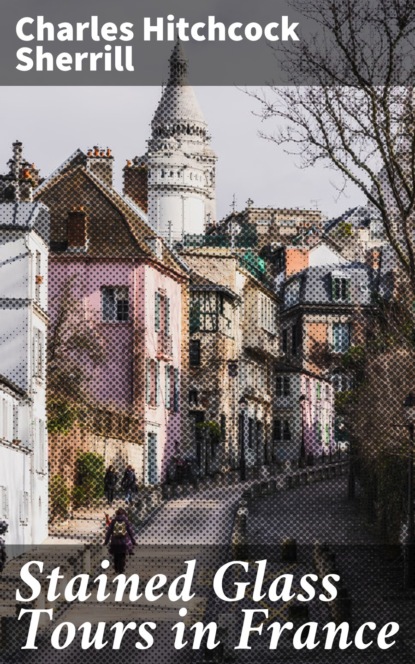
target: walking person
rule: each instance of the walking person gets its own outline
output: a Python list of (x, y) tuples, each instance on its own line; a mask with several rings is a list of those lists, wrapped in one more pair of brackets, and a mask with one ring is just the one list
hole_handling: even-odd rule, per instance
[(110, 523), (107, 530), (105, 540), (105, 546), (110, 542), (109, 551), (113, 557), (114, 569), (115, 573), (119, 574), (124, 573), (125, 569), (127, 554), (132, 552), (136, 542), (132, 528), (128, 520), (126, 511), (122, 508), (118, 508), (113, 519)]
[(137, 482), (135, 473), (131, 465), (127, 465), (122, 480), (121, 485), (124, 491), (125, 496), (125, 500), (127, 504), (132, 502), (132, 497), (136, 490)]
[(111, 465), (107, 468), (104, 480), (104, 492), (108, 502), (111, 505), (114, 499), (114, 494), (117, 481), (117, 475), (113, 465)]

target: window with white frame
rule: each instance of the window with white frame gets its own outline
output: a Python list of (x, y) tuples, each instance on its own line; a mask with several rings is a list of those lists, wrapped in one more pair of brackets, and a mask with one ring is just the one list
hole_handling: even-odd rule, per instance
[(41, 293), (41, 285), (43, 280), (42, 269), (41, 253), (38, 251), (36, 251), (35, 256), (35, 299), (37, 303), (40, 303)]
[(12, 428), (13, 440), (15, 440), (19, 439), (19, 408), (17, 403), (15, 403), (12, 408), (13, 418)]
[(0, 401), (0, 437), (5, 440), (11, 441), (12, 437), (11, 427), (12, 423), (12, 419), (11, 404), (7, 398), (3, 397)]
[(149, 405), (153, 407), (157, 407), (160, 403), (160, 363), (156, 360), (148, 359), (146, 369), (146, 400)]
[(259, 298), (260, 318), (260, 326), (268, 332), (272, 334), (276, 334), (277, 330), (277, 307), (275, 302), (265, 294), (261, 293)]
[(28, 525), (29, 515), (29, 493), (26, 491), (21, 491), (20, 496), (19, 514), (21, 525)]
[(129, 319), (129, 289), (125, 286), (117, 286), (115, 287), (103, 287), (101, 290), (102, 318), (103, 322), (127, 322)]
[(8, 487), (4, 486), (0, 486), (0, 518), (2, 519), (6, 519), (6, 521), (9, 517), (9, 504)]
[(332, 330), (332, 337), (333, 351), (336, 353), (343, 353), (347, 352), (350, 347), (351, 343), (351, 323), (336, 322), (338, 323), (333, 323)]
[(163, 291), (157, 291), (155, 294), (155, 331), (160, 332), (166, 336), (169, 336), (170, 332), (170, 300), (167, 296)]
[(44, 368), (45, 354), (45, 337), (43, 331), (35, 327), (33, 337), (33, 374), (35, 378), (39, 380), (43, 380), (45, 367)]
[(37, 419), (35, 422), (35, 440), (34, 442), (35, 446), (34, 453), (35, 467), (37, 472), (42, 473), (46, 472), (46, 452), (45, 429), (45, 424), (43, 420)]
[(332, 273), (331, 281), (332, 289), (332, 300), (336, 302), (345, 302), (349, 301), (350, 297), (350, 282), (349, 278), (337, 273)]

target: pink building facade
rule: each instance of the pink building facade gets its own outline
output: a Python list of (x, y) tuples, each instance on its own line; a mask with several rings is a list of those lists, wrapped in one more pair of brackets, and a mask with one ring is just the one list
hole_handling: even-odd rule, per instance
[[(155, 485), (164, 480), (169, 461), (178, 450), (182, 436), (181, 387), (182, 348), (187, 327), (183, 325), (183, 311), (187, 290), (187, 276), (168, 248), (147, 226), (144, 214), (88, 170), (88, 158), (78, 151), (73, 168), (62, 177), (59, 171), (37, 190), (37, 196), (43, 200), (67, 200), (67, 205), (52, 206), (52, 247), (49, 274), (51, 333), (67, 353), (59, 359), (67, 367), (73, 362), (82, 379), (82, 418), (87, 421), (89, 448), (104, 455), (106, 464), (112, 463), (121, 468), (128, 463), (132, 465), (140, 484)], [(82, 427), (66, 436), (67, 442), (85, 452)], [(73, 338), (79, 343), (70, 350)]]
[(330, 382), (313, 373), (286, 367), (277, 369), (276, 378), (276, 396), (274, 414), (274, 459), (279, 463), (295, 462), (302, 458), (317, 459), (325, 455), (329, 455), (335, 451), (334, 428), (334, 391)]

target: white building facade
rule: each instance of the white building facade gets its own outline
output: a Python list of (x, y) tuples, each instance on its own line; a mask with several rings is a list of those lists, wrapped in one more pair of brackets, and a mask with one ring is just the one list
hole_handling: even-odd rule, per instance
[(46, 409), (46, 378), (47, 292), (49, 213), (43, 204), (17, 200), (6, 201), (0, 203), (0, 461), (0, 481), (1, 517), (9, 522), (9, 532), (5, 541), (9, 544), (26, 544), (41, 543), (47, 536), (48, 512), (48, 475)]

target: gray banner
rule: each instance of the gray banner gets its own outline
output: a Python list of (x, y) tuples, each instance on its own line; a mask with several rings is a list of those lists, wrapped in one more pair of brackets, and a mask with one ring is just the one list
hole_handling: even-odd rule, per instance
[[(414, 8), (410, 6), (405, 15), (406, 26), (403, 31), (400, 17), (381, 0), (344, 3), (337, 0), (315, 4), (301, 0), (259, 0), (252, 2), (206, 0), (177, 0), (167, 3), (163, 0), (119, 0), (115, 3), (108, 0), (91, 0), (70, 2), (59, 0), (0, 0), (1, 12), (0, 35), (0, 85), (159, 85), (166, 76), (166, 61), (177, 37), (181, 37), (190, 64), (190, 83), (197, 85), (250, 85), (361, 84), (343, 46), (355, 41), (355, 54), (363, 66), (370, 84), (381, 84), (387, 80), (403, 84), (412, 82), (413, 63), (411, 38), (414, 25)], [(394, 55), (400, 67), (390, 67), (388, 41), (401, 31)], [(324, 67), (315, 68), (315, 54), (330, 63), (330, 71), (321, 76)], [(145, 26), (153, 29), (146, 35), (151, 39), (145, 42)], [(70, 42), (71, 30), (75, 39)]]

